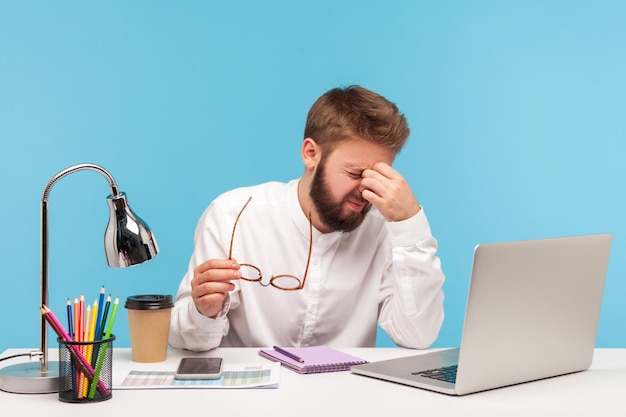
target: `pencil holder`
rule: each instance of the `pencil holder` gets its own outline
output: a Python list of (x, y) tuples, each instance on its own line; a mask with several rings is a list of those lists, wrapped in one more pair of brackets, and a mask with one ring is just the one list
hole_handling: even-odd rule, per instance
[(87, 342), (75, 342), (57, 338), (59, 345), (59, 400), (64, 402), (79, 403), (97, 402), (107, 400), (112, 397), (112, 363), (114, 334), (107, 339)]

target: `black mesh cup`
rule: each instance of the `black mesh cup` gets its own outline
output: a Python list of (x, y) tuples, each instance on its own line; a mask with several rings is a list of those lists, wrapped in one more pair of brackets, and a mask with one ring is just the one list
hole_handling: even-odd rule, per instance
[(67, 341), (57, 337), (59, 348), (59, 400), (64, 402), (79, 403), (95, 402), (107, 400), (112, 397), (112, 363), (114, 334), (107, 339), (88, 342), (81, 342)]

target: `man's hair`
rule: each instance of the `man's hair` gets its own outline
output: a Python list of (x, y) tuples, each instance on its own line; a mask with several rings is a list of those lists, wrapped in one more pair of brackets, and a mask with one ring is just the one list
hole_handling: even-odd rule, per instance
[(348, 87), (331, 89), (319, 98), (313, 105), (309, 111), (304, 132), (305, 138), (313, 138), (324, 150), (331, 151), (336, 144), (350, 137), (357, 137), (375, 143), (393, 151), (397, 154), (405, 144), (410, 132), (407, 122), (404, 116), (398, 109), (396, 105), (380, 95), (357, 85), (353, 85)]

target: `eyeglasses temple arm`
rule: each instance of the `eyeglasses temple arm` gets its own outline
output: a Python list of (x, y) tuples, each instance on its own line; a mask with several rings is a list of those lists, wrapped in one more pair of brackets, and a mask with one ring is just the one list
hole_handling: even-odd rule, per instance
[(312, 231), (313, 227), (312, 224), (311, 213), (309, 213), (310, 238), (309, 250), (308, 255), (306, 266), (302, 281), (299, 288), (301, 289), (304, 287), (308, 272), (308, 270), (311, 258), (312, 248)]
[(252, 196), (250, 196), (236, 217), (232, 232), (230, 243), (228, 258), (229, 260), (232, 259), (232, 253), (234, 237), (237, 224), (240, 217), (244, 210), (252, 199)]

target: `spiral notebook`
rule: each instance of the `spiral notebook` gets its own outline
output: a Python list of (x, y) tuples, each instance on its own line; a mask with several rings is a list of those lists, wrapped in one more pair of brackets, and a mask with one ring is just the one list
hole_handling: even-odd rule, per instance
[(283, 366), (301, 374), (347, 371), (354, 365), (367, 363), (367, 360), (362, 359), (324, 345), (317, 346), (283, 349), (293, 356), (301, 358), (303, 362), (294, 359), (274, 349), (260, 349), (259, 355), (273, 361), (281, 362)]

